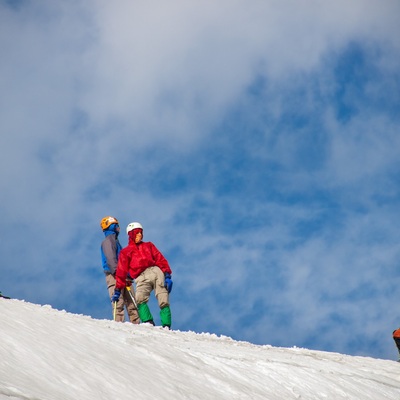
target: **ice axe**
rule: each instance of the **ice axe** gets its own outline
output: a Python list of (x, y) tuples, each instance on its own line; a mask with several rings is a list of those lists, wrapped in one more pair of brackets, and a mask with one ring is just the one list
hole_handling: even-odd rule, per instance
[(127, 290), (132, 300), (134, 305), (136, 308), (137, 309), (138, 309), (136, 301), (131, 291), (131, 287), (130, 286), (126, 286), (126, 290)]
[(115, 322), (116, 318), (116, 311), (117, 303), (115, 300), (113, 303), (113, 319)]

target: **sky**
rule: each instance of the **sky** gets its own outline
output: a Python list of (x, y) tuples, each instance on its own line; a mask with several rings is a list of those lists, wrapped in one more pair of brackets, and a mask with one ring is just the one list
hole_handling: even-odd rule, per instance
[(0, 350), (0, 400), (76, 400), (107, 400), (114, 398), (143, 400), (148, 399), (173, 398), (178, 400), (235, 399), (269, 400), (294, 399), (318, 400), (323, 399), (374, 400), (378, 399), (397, 400), (400, 394), (399, 365), (394, 361), (313, 350), (295, 347), (287, 348), (255, 344), (205, 332), (197, 333), (190, 331), (167, 331), (162, 328), (96, 319), (55, 309), (48, 305), (38, 305), (18, 300), (0, 300), (0, 308), (2, 316)]
[[(296, 1), (156, 1), (118, 0), (56, 1), (0, 0), (0, 209), (2, 220), (0, 243), (0, 291), (14, 298), (104, 320), (113, 318), (100, 260), (101, 218), (111, 214), (121, 222), (120, 244), (127, 245), (126, 226), (136, 220), (144, 226), (144, 240), (153, 242), (170, 262), (174, 284), (171, 296), (172, 326), (177, 330), (210, 333), (256, 344), (310, 349), (386, 359), (396, 359), (391, 333), (400, 325), (398, 306), (400, 245), (399, 190), (400, 162), (400, 2), (389, 0), (319, 2), (314, 0)], [(152, 298), (149, 304), (157, 320), (157, 305)]]

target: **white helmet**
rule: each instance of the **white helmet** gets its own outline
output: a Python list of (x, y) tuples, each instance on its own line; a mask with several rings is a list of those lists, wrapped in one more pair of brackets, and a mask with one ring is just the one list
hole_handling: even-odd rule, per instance
[(129, 224), (128, 225), (126, 229), (127, 234), (131, 231), (135, 229), (138, 229), (139, 228), (143, 230), (143, 229), (142, 225), (138, 222), (133, 222)]

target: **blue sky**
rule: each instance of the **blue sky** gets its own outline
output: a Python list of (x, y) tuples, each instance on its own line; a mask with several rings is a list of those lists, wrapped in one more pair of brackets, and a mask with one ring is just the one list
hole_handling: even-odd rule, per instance
[[(101, 217), (114, 214), (124, 227), (131, 221), (140, 221), (145, 229), (145, 240), (153, 241), (171, 263), (175, 285), (171, 297), (174, 328), (226, 335), (258, 344), (300, 347), (385, 358), (396, 357), (391, 332), (400, 325), (397, 303), (399, 290), (400, 56), (399, 3), (394, 1), (307, 2), (245, 1), (146, 2), (121, 0), (117, 4), (99, 0), (54, 2), (0, 1), (0, 117), (1, 143), (0, 208), (4, 222), (0, 243), (1, 291), (14, 297), (100, 318), (110, 318), (111, 312), (100, 264)], [(128, 242), (123, 230), (120, 239), (123, 246)]]

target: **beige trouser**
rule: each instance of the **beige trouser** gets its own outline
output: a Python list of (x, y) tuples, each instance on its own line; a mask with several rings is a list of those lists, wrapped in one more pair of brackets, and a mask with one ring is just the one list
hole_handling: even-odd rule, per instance
[[(140, 320), (138, 312), (127, 290), (121, 290), (121, 295), (118, 302), (117, 301), (115, 320), (118, 322), (124, 322), (125, 318), (125, 314), (124, 307), (126, 307), (130, 322), (135, 324), (139, 324)], [(110, 298), (110, 300), (114, 293), (115, 285), (116, 281), (112, 274), (108, 274), (110, 275), (106, 275), (106, 282)], [(135, 296), (133, 287), (131, 285), (131, 294)], [(114, 305), (112, 302), (112, 310), (114, 313)]]
[(149, 299), (151, 291), (154, 290), (160, 309), (169, 306), (169, 294), (167, 290), (164, 286), (164, 274), (158, 266), (149, 267), (144, 271), (135, 279), (136, 287), (136, 294), (135, 298), (138, 304), (147, 303)]

